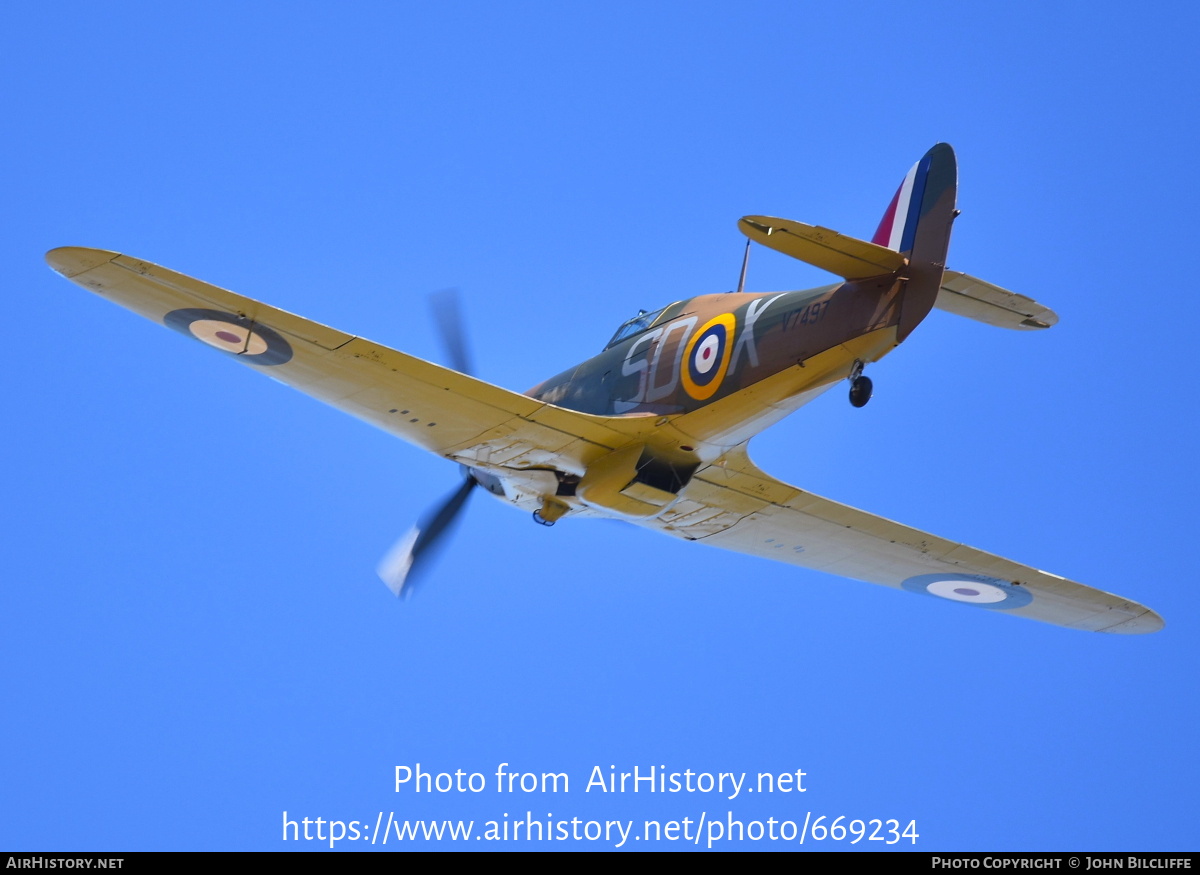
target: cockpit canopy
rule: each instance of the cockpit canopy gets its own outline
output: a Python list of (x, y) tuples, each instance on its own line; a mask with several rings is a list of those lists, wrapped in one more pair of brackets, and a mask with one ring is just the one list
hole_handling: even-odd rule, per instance
[(610, 348), (623, 341), (645, 331), (662, 315), (666, 307), (651, 312), (640, 309), (638, 314), (622, 324), (604, 349)]

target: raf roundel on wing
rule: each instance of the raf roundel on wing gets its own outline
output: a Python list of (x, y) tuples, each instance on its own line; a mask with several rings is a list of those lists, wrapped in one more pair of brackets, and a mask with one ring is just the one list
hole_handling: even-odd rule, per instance
[(261, 365), (280, 365), (289, 361), (293, 354), (291, 347), (281, 335), (264, 325), (258, 325), (245, 317), (223, 311), (195, 308), (184, 308), (169, 312), (163, 317), (164, 324), (173, 329), (229, 354), (238, 356), (247, 363)]

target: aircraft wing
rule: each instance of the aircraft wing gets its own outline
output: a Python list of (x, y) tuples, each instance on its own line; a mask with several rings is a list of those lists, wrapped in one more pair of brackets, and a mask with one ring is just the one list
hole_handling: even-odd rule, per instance
[(669, 534), (736, 551), (834, 574), (1081, 630), (1130, 634), (1154, 632), (1165, 625), (1155, 612), (1135, 602), (851, 508), (785, 484), (760, 470), (750, 459), (743, 443), (694, 476), (680, 499), (659, 518), (645, 523)]
[(625, 444), (631, 433), (650, 424), (630, 420), (627, 433), (618, 433), (606, 419), (559, 408), (281, 310), (153, 264), (111, 251), (65, 246), (46, 253), (49, 265), (72, 281), (120, 305), (204, 343), (272, 377), (438, 455), (470, 461), (485, 452), (502, 459), (538, 452), (587, 457)]

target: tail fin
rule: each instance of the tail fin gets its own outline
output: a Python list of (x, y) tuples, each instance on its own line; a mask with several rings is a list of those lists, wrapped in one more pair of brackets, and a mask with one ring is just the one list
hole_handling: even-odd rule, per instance
[(957, 166), (953, 150), (948, 144), (940, 143), (933, 146), (907, 174), (889, 205), (872, 240), (874, 244), (899, 252), (909, 260), (908, 279), (898, 331), (898, 340), (903, 340), (925, 317), (934, 306), (942, 282), (952, 223), (956, 212)]
[(892, 199), (871, 240), (875, 244), (907, 255), (911, 253), (928, 173), (928, 166), (931, 162), (928, 154), (909, 170)]
[(957, 165), (951, 146), (941, 143), (929, 150), (907, 175), (892, 200), (871, 242), (850, 237), (825, 228), (767, 216), (743, 216), (738, 226), (751, 240), (851, 280), (892, 275), (907, 279), (897, 338), (902, 341), (933, 308), (941, 285), (952, 221), (956, 213)]
[(871, 242), (911, 257), (917, 230), (921, 220), (935, 204), (948, 186), (952, 210), (957, 178), (955, 156), (950, 145), (941, 143), (934, 146), (909, 170), (883, 216)]

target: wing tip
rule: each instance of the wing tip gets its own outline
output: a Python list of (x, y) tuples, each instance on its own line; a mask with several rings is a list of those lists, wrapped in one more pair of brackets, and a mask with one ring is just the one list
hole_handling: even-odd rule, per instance
[(68, 278), (74, 277), (111, 261), (121, 253), (105, 250), (85, 247), (65, 246), (49, 250), (45, 255), (46, 262), (52, 269)]
[(1105, 633), (1126, 635), (1147, 634), (1161, 631), (1165, 626), (1165, 622), (1161, 616), (1151, 609), (1145, 608), (1144, 612), (1106, 628), (1097, 630)]

